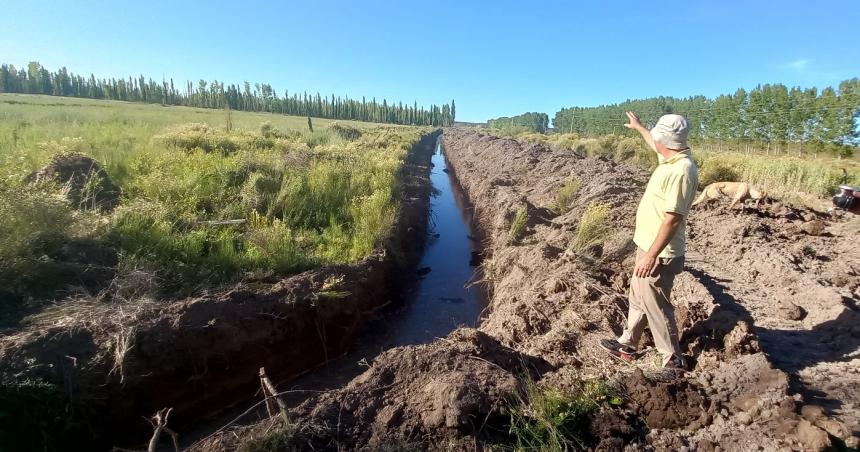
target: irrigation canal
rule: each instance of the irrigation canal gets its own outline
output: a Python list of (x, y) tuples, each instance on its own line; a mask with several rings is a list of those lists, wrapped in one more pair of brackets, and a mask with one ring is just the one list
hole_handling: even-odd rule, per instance
[[(473, 283), (481, 278), (478, 268), (480, 250), (473, 215), (474, 210), (461, 189), (452, 171), (448, 169), (440, 136), (433, 154), (430, 179), (432, 186), (428, 233), (423, 254), (418, 265), (417, 278), (410, 284), (405, 285), (405, 293), (400, 296), (403, 301), (368, 324), (350, 351), (290, 381), (277, 383), (280, 391), (295, 391), (283, 397), (289, 406), (296, 406), (314, 392), (341, 387), (365, 370), (378, 354), (393, 347), (426, 343), (445, 336), (459, 326), (476, 326), (487, 299), (484, 285)], [(186, 441), (200, 439), (245, 412), (259, 400), (254, 400), (221, 414), (185, 437)], [(237, 424), (252, 423), (265, 415), (265, 408), (260, 406), (245, 415)]]

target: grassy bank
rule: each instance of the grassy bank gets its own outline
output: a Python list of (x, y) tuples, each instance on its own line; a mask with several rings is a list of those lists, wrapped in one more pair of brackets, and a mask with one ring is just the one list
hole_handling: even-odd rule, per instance
[[(860, 186), (860, 161), (852, 158), (839, 159), (826, 157), (777, 155), (727, 150), (719, 151), (708, 143), (691, 143), (693, 155), (698, 164), (700, 173), (700, 188), (715, 181), (745, 181), (759, 185), (778, 199), (820, 207), (820, 198), (832, 195), (840, 183), (844, 183), (843, 168), (848, 175), (848, 183)], [(584, 138), (573, 134), (559, 133), (543, 134), (520, 130), (487, 129), (485, 133), (543, 144), (553, 149), (572, 149), (589, 156), (604, 156), (620, 162), (633, 162), (648, 168), (653, 168), (657, 162), (655, 154), (649, 150), (641, 139), (631, 136), (607, 135), (595, 138)]]
[[(204, 288), (249, 278), (256, 279), (288, 274), (324, 264), (357, 261), (370, 253), (391, 225), (397, 208), (397, 175), (407, 153), (420, 136), (420, 129), (313, 119), (314, 132), (309, 131), (306, 118), (275, 115), (38, 96), (0, 95), (0, 230), (7, 239), (0, 246), (0, 297), (16, 301), (58, 298), (83, 291), (88, 293), (109, 291), (116, 296), (182, 296)], [(93, 208), (90, 201), (71, 202), (62, 183), (28, 181), (28, 175), (52, 161), (55, 156), (70, 153), (89, 155), (103, 164), (109, 177), (122, 191), (119, 206), (111, 210)]]

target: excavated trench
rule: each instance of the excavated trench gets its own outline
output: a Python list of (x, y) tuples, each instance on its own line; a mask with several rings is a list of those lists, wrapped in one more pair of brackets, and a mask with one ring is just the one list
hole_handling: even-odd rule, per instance
[[(403, 274), (403, 284), (392, 293), (389, 304), (381, 306), (376, 316), (371, 320), (346, 353), (331, 359), (299, 376), (278, 381), (277, 386), (286, 392), (282, 397), (288, 406), (296, 407), (312, 394), (341, 387), (366, 370), (368, 365), (381, 353), (394, 347), (428, 343), (439, 337), (444, 337), (460, 326), (476, 326), (487, 301), (486, 287), (480, 283), (481, 276), (478, 267), (481, 260), (480, 240), (473, 217), (474, 211), (449, 167), (440, 137), (436, 142), (430, 165), (430, 183), (432, 187), (428, 212), (425, 242), (422, 255), (413, 274)], [(201, 440), (228, 423), (235, 425), (251, 424), (267, 417), (266, 407), (259, 403), (260, 398), (257, 393), (255, 398), (224, 412), (185, 435), (183, 442), (187, 446)]]

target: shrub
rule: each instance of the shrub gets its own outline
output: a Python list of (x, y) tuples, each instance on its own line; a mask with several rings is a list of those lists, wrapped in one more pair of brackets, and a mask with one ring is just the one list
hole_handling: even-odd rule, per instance
[(554, 134), (549, 136), (548, 142), (550, 146), (553, 150), (570, 149), (574, 149), (577, 143), (580, 139), (578, 135), (570, 133), (563, 134)]
[(549, 140), (549, 136), (545, 134), (531, 131), (527, 131), (516, 134), (516, 139), (529, 142), (543, 144), (548, 144)]
[(578, 141), (574, 147), (574, 150), (580, 153), (588, 156), (592, 156), (601, 155), (604, 153), (602, 148), (598, 140), (593, 138), (585, 138)]
[[(269, 136), (255, 135), (239, 131), (228, 132), (216, 129), (202, 123), (191, 123), (170, 128), (164, 133), (155, 137), (156, 141), (171, 147), (187, 151), (192, 151), (198, 149), (208, 152), (218, 152), (222, 154), (234, 153), (240, 149), (257, 148), (272, 148), (273, 142)], [(265, 128), (269, 134), (273, 133), (271, 128)]]
[(522, 134), (533, 132), (532, 130), (524, 126), (518, 125), (504, 125), (506, 126), (492, 127), (488, 127), (487, 131), (488, 130), (492, 131), (492, 134), (497, 136), (504, 137), (513, 138), (518, 136)]
[(273, 137), (274, 133), (274, 128), (271, 122), (267, 121), (263, 122), (260, 126), (260, 135), (266, 138), (270, 138)]
[(704, 187), (715, 182), (734, 182), (740, 180), (740, 176), (736, 170), (736, 169), (724, 163), (714, 161), (703, 165), (699, 171), (699, 186)]
[(303, 137), (304, 141), (311, 149), (331, 144), (335, 144), (342, 141), (339, 135), (330, 129), (319, 130), (311, 132), (306, 132)]
[(575, 251), (583, 253), (589, 252), (596, 247), (602, 245), (609, 236), (610, 228), (607, 222), (610, 206), (607, 204), (593, 203), (587, 207), (586, 211), (581, 217), (577, 233), (573, 242), (572, 247)]
[(360, 138), (362, 134), (361, 130), (355, 127), (350, 126), (342, 125), (338, 123), (334, 123), (328, 128), (336, 134), (341, 138), (345, 140), (352, 141)]
[(515, 215), (510, 228), (509, 237), (510, 243), (517, 243), (523, 238), (526, 232), (528, 220), (528, 212), (527, 207), (524, 203), (518, 209)]
[(633, 158), (640, 154), (644, 154), (647, 152), (641, 139), (629, 137), (623, 137), (617, 143), (614, 155), (614, 159), (619, 162), (623, 162)]
[(571, 203), (581, 187), (581, 181), (576, 178), (570, 178), (563, 186), (559, 188), (552, 206), (552, 209), (558, 214), (564, 214), (570, 209)]
[(605, 135), (598, 138), (598, 145), (601, 155), (605, 155), (612, 156), (614, 155), (619, 142), (619, 137), (615, 135)]
[(274, 140), (283, 140), (300, 141), (302, 136), (302, 132), (295, 130), (291, 130), (283, 131), (276, 129), (272, 123), (267, 120), (260, 125), (260, 137), (267, 139), (261, 141), (261, 144), (268, 147), (269, 139)]
[(241, 189), (240, 196), (244, 205), (247, 210), (262, 213), (266, 213), (269, 207), (271, 201), (279, 191), (281, 182), (280, 177), (270, 175), (259, 171), (250, 174)]
[(592, 440), (589, 436), (590, 417), (602, 407), (616, 406), (622, 403), (621, 398), (613, 394), (607, 384), (596, 381), (583, 381), (574, 386), (573, 390), (563, 391), (552, 388), (542, 388), (531, 382), (527, 382), (525, 397), (518, 398), (512, 405), (510, 412), (511, 425), (510, 432), (519, 450), (547, 451), (551, 452), (587, 449)]
[(256, 269), (263, 269), (282, 274), (294, 272), (307, 268), (312, 264), (312, 260), (301, 246), (302, 237), (297, 235), (282, 221), (278, 219), (268, 220), (264, 217), (257, 215), (252, 215), (249, 225), (248, 239), (250, 243), (248, 255), (254, 262)]

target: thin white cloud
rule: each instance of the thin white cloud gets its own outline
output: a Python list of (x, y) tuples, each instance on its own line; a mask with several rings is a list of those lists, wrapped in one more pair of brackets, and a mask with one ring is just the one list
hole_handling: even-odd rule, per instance
[(831, 83), (848, 78), (852, 75), (849, 72), (840, 70), (826, 70), (821, 68), (819, 64), (813, 64), (813, 60), (805, 58), (798, 58), (780, 66), (781, 68), (795, 73), (795, 74), (808, 79), (826, 83)]
[(793, 61), (785, 65), (785, 67), (799, 71), (804, 71), (812, 61), (808, 59), (801, 58)]

